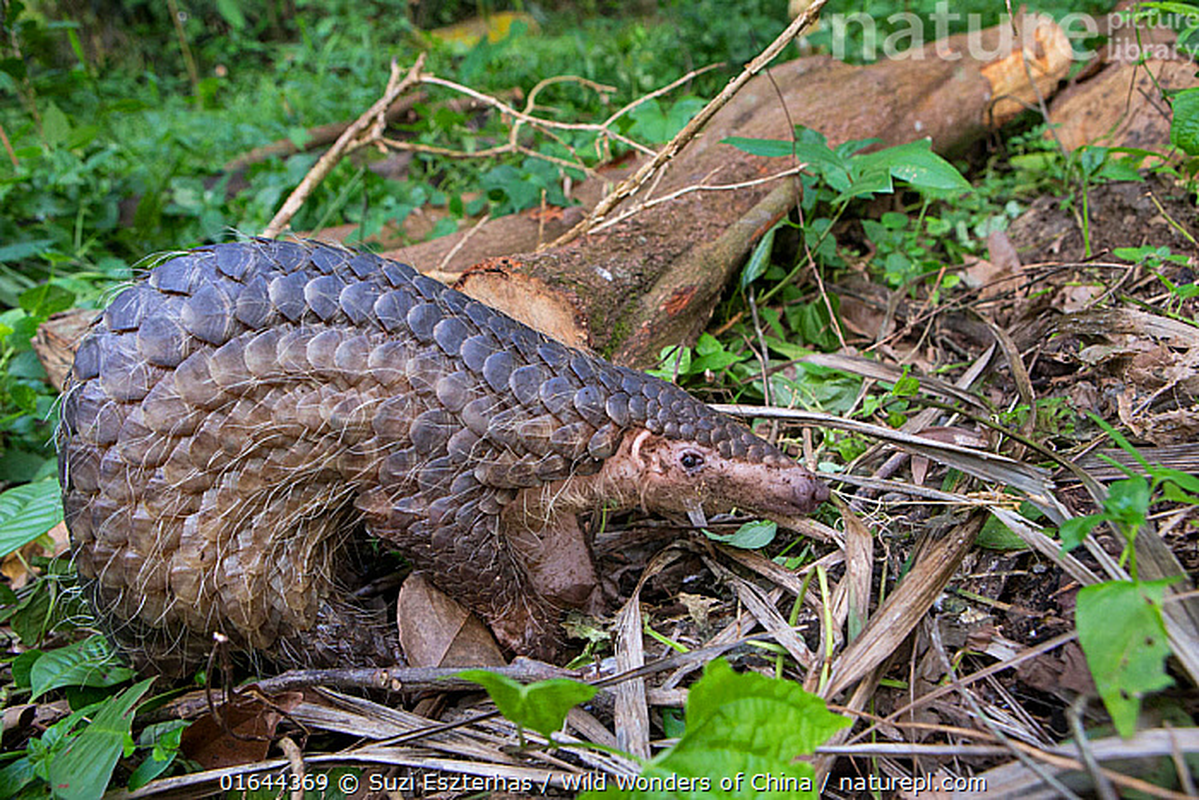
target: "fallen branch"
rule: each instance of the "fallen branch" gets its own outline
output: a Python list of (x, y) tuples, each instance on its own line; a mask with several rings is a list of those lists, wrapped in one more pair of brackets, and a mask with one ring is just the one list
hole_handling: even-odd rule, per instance
[(539, 247), (539, 251), (563, 246), (595, 228), (599, 221), (625, 199), (636, 192), (662, 167), (676, 156), (698, 133), (717, 112), (752, 78), (768, 65), (794, 38), (814, 21), (827, 0), (816, 0), (801, 14), (731, 82), (710, 102), (664, 147), (652, 159), (641, 166), (636, 173), (625, 180), (596, 206), (588, 217), (555, 241)]

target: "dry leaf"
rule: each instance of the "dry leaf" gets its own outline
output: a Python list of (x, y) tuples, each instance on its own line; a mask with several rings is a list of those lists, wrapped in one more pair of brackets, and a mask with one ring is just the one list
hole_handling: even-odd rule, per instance
[(506, 663), (500, 650), (491, 634), (479, 620), (458, 603), (447, 596), (420, 575), (412, 575), (403, 583), (397, 602), (397, 624), (401, 646), (411, 666), (419, 667), (456, 666), (499, 666)]
[(200, 764), (206, 769), (217, 769), (258, 762), (265, 758), (278, 723), (285, 713), (296, 707), (304, 699), (301, 692), (286, 692), (269, 697), (269, 705), (258, 696), (243, 694), (230, 703), (225, 703), (217, 708), (218, 718), (209, 713), (199, 718), (182, 733), (181, 751), (187, 758)]

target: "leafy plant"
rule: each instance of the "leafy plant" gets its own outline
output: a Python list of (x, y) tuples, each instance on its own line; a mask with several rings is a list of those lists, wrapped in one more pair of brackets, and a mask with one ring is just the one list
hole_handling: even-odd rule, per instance
[(742, 549), (759, 549), (768, 545), (773, 541), (777, 533), (777, 524), (771, 521), (757, 520), (742, 524), (735, 532), (725, 535), (718, 534), (705, 530), (705, 534), (708, 538)]
[[(51, 725), (40, 737), (30, 740), (25, 754), (0, 770), (0, 797), (11, 797), (20, 792), (35, 793), (39, 782), (60, 798), (98, 798), (106, 791), (117, 763), (122, 755), (131, 755), (135, 748), (132, 736), (133, 709), (149, 689), (154, 679), (147, 679), (103, 700), (84, 705), (65, 718)], [(41, 654), (34, 663), (39, 662), (50, 654)], [(168, 740), (163, 740), (164, 754)]]
[[(972, 188), (958, 170), (931, 150), (929, 140), (919, 140), (866, 153), (860, 151), (879, 140), (852, 140), (831, 148), (823, 134), (798, 126), (793, 141), (730, 137), (721, 141), (753, 155), (769, 157), (790, 157), (808, 165), (804, 183), (803, 208), (805, 215), (816, 212), (816, 203), (826, 203), (831, 207), (830, 216), (813, 216), (804, 226), (804, 244), (817, 262), (830, 266), (838, 266), (837, 244), (831, 233), (832, 226), (847, 210), (851, 202), (894, 192), (897, 179), (918, 192), (935, 194), (971, 192)], [(866, 233), (879, 250), (878, 259), (889, 282), (894, 286), (904, 285), (919, 272), (931, 270), (913, 266), (920, 262), (910, 256), (916, 250), (902, 232), (909, 226), (906, 214), (886, 214), (881, 222), (865, 221)], [(761, 244), (742, 275), (742, 287), (746, 286), (765, 272), (762, 254), (769, 245)], [(801, 258), (798, 264), (780, 281), (762, 295), (760, 301), (766, 303), (793, 280), (808, 261)]]
[(1141, 528), (1146, 524), (1153, 495), (1160, 488), (1167, 498), (1192, 505), (1199, 505), (1199, 478), (1177, 470), (1152, 466), (1116, 431), (1099, 419), (1095, 419), (1126, 452), (1133, 454), (1153, 483), (1138, 474), (1112, 484), (1100, 513), (1065, 521), (1060, 528), (1063, 552), (1077, 546), (1094, 527), (1108, 522), (1125, 541), (1120, 563), (1127, 563), (1132, 580), (1103, 582), (1080, 589), (1076, 601), (1076, 625), (1080, 643), (1101, 696), (1120, 735), (1127, 738), (1133, 734), (1143, 695), (1169, 686), (1172, 682), (1163, 665), (1170, 649), (1161, 607), (1165, 589), (1173, 580), (1141, 581), (1137, 570), (1135, 540)]
[(1190, 259), (1185, 255), (1172, 253), (1169, 247), (1163, 246), (1156, 247), (1148, 246), (1134, 247), (1114, 248), (1113, 253), (1116, 257), (1132, 262), (1145, 265), (1166, 287), (1174, 299), (1167, 307), (1168, 312), (1179, 313), (1184, 302), (1199, 295), (1199, 286), (1193, 281), (1177, 285), (1163, 274), (1163, 268), (1168, 264), (1178, 265), (1176, 268), (1189, 269)]
[(1174, 683), (1164, 669), (1165, 659), (1171, 652), (1161, 611), (1163, 593), (1172, 580), (1142, 581), (1107, 581), (1080, 589), (1077, 596), (1075, 618), (1080, 643), (1099, 692), (1119, 734), (1127, 739), (1134, 734), (1142, 696), (1167, 687)]
[(46, 533), (62, 518), (61, 490), (56, 479), (51, 478), (20, 485), (0, 494), (0, 555), (6, 556)]
[(724, 659), (716, 659), (706, 666), (703, 677), (690, 688), (685, 711), (685, 728), (677, 744), (649, 762), (637, 778), (616, 778), (614, 787), (602, 794), (590, 791), (579, 798), (682, 798), (705, 796), (732, 798), (761, 797), (766, 786), (754, 783), (750, 776), (769, 777), (779, 782), (769, 796), (785, 798), (818, 797), (812, 764), (795, 759), (813, 753), (815, 748), (851, 721), (828, 711), (823, 700), (802, 690), (794, 681), (771, 678), (751, 672), (736, 674)]
[(467, 670), (459, 673), (458, 677), (477, 683), (487, 691), (501, 713), (508, 719), (517, 724), (522, 746), (524, 745), (523, 728), (530, 728), (552, 741), (553, 734), (561, 730), (567, 713), (574, 706), (591, 699), (598, 692), (595, 687), (568, 679), (552, 679), (526, 684), (522, 684), (505, 676), (485, 670)]

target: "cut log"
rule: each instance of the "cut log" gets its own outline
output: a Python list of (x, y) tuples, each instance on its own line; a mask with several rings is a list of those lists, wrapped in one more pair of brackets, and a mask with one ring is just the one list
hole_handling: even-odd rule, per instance
[[(642, 367), (655, 361), (663, 347), (692, 341), (704, 328), (721, 293), (756, 240), (795, 204), (794, 179), (724, 191), (690, 191), (561, 247), (535, 252), (548, 239), (545, 222), (520, 216), (490, 221), (477, 230), (386, 253), (391, 257), (458, 277), (457, 287), (538, 327), (540, 323), (522, 312), (526, 299), (513, 308), (491, 292), (499, 273), (513, 272), (535, 279), (529, 284), (555, 296), (546, 305), (576, 311), (576, 339), (621, 363)], [(727, 136), (788, 140), (793, 123), (819, 129), (832, 142), (876, 137), (891, 145), (931, 136), (933, 149), (944, 154), (958, 154), (1024, 106), (1036, 104), (1036, 93), (1026, 78), (1025, 58), (1042, 95), (1050, 94), (1069, 69), (1069, 44), (1062, 30), (1046, 18), (1028, 22), (1025, 47), (984, 62), (972, 54), (997, 52), (1005, 30), (998, 28), (939, 41), (904, 58), (861, 67), (818, 55), (782, 64), (749, 82), (647, 190), (629, 200), (614, 213), (654, 198), (664, 198), (688, 187), (741, 184), (770, 176), (790, 166), (785, 160), (754, 157), (719, 142)], [(471, 267), (499, 256), (510, 256), (505, 266)], [(1015, 97), (1024, 104), (995, 103)]]
[(1050, 107), (1050, 121), (1056, 128), (1058, 139), (1069, 150), (1089, 144), (1113, 147), (1129, 147), (1158, 151), (1165, 156), (1170, 149), (1170, 127), (1173, 113), (1161, 93), (1199, 86), (1193, 62), (1150, 59), (1144, 64), (1112, 63), (1091, 78), (1064, 91)]

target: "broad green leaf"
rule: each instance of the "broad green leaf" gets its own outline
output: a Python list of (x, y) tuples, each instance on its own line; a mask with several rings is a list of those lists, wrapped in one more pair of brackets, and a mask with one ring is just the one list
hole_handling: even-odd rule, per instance
[(139, 737), (138, 746), (150, 747), (150, 751), (130, 776), (127, 785), (131, 791), (136, 791), (167, 770), (175, 760), (181, 743), (181, 735), (189, 723), (182, 720), (174, 720), (167, 722), (154, 724), (146, 727)]
[(37, 239), (11, 244), (0, 245), (0, 262), (19, 261), (40, 254), (55, 245), (53, 239)]
[(1111, 181), (1123, 181), (1142, 182), (1146, 179), (1138, 170), (1137, 165), (1139, 160), (1134, 158), (1119, 158), (1109, 157), (1102, 165), (1096, 174), (1100, 178)]
[(1172, 102), (1173, 114), (1170, 133), (1171, 143), (1189, 155), (1199, 155), (1199, 88), (1189, 88), (1175, 95)]
[(246, 20), (240, 4), (234, 0), (216, 0), (216, 6), (221, 15), (225, 20), (234, 30), (239, 31), (246, 26)]
[(0, 770), (0, 797), (6, 798), (15, 797), (22, 788), (34, 781), (36, 775), (34, 761), (27, 756), (18, 759)]
[(765, 272), (770, 263), (770, 257), (772, 252), (775, 233), (784, 222), (780, 221), (769, 229), (755, 247), (751, 256), (742, 272), (740, 279), (740, 288), (744, 290)]
[(760, 520), (746, 523), (740, 526), (736, 532), (726, 535), (715, 534), (705, 529), (705, 534), (711, 539), (742, 549), (752, 550), (761, 548), (771, 543), (775, 538), (777, 531), (777, 523)]
[[(812, 764), (795, 759), (810, 754), (836, 731), (851, 724), (849, 719), (830, 713), (822, 699), (803, 691), (798, 683), (752, 673), (736, 674), (722, 658), (707, 665), (703, 678), (691, 687), (686, 704), (686, 729), (676, 746), (649, 763), (635, 785), (630, 778), (611, 782), (617, 784), (604, 794), (588, 793), (581, 798), (609, 797), (632, 798), (750, 798), (769, 797), (775, 800), (818, 797)], [(768, 776), (783, 786), (768, 787), (760, 783)]]
[(121, 683), (134, 677), (134, 671), (115, 662), (111, 649), (102, 636), (93, 636), (85, 640), (45, 652), (33, 665), (30, 672), (30, 681), (33, 692), (31, 699), (35, 699), (47, 692), (65, 686), (107, 687)]
[(26, 647), (36, 645), (44, 636), (52, 622), (57, 592), (52, 582), (44, 581), (34, 584), (30, 593), (24, 597), (8, 618), (8, 622)]
[(1108, 495), (1103, 504), (1107, 516), (1130, 532), (1145, 523), (1150, 503), (1150, 488), (1147, 481), (1139, 475), (1131, 478), (1115, 482), (1110, 486)]
[(854, 198), (867, 197), (877, 194), (887, 194), (895, 191), (890, 171), (886, 169), (874, 169), (867, 172), (858, 173), (849, 184), (833, 202), (840, 203)]
[(878, 169), (885, 169), (893, 177), (908, 182), (913, 188), (958, 191), (970, 191), (972, 187), (955, 167), (931, 150), (930, 139), (922, 139), (855, 157), (856, 161), (861, 164), (863, 174)]
[(70, 133), (71, 127), (70, 121), (64, 112), (54, 103), (48, 103), (42, 113), (42, 129), (47, 144), (51, 149), (55, 148), (67, 139)]
[(35, 483), (24, 484), (0, 493), (0, 555), (7, 555), (47, 532), (62, 519), (61, 490), (56, 480), (43, 480)]
[(55, 795), (66, 800), (88, 800), (101, 797), (107, 788), (117, 761), (131, 742), (132, 709), (149, 688), (154, 679), (150, 678), (134, 685), (120, 694), (104, 702), (90, 724), (78, 735), (65, 751), (59, 754), (50, 762), (49, 773), (51, 788)]
[(785, 358), (793, 360), (800, 359), (810, 355), (813, 351), (809, 348), (774, 337), (767, 336), (765, 339), (766, 343), (769, 348)]
[(28, 314), (45, 318), (54, 313), (71, 308), (75, 303), (75, 294), (57, 284), (49, 283), (44, 283), (25, 291), (20, 295), (19, 300), (21, 306)]
[(1166, 587), (1173, 578), (1150, 582), (1115, 581), (1085, 587), (1078, 592), (1075, 615), (1079, 641), (1099, 692), (1119, 734), (1126, 739), (1134, 734), (1142, 696), (1169, 686), (1174, 682), (1165, 672), (1164, 662), (1170, 651), (1161, 610), (1162, 597)]
[(1156, 480), (1168, 483), (1176, 483), (1177, 486), (1184, 491), (1199, 494), (1199, 477), (1186, 473), (1179, 469), (1170, 469), (1167, 467), (1157, 467), (1153, 469), (1153, 476)]
[(662, 365), (655, 369), (646, 370), (648, 373), (667, 381), (673, 381), (676, 375), (680, 377), (688, 375), (694, 371), (691, 366), (692, 362), (692, 349), (680, 346), (669, 346), (662, 349), (659, 358)]
[(485, 688), (501, 713), (511, 721), (540, 733), (548, 739), (562, 728), (566, 714), (574, 706), (591, 699), (597, 692), (596, 687), (568, 679), (550, 679), (525, 685), (502, 675), (484, 670), (468, 670), (458, 673), (458, 677), (478, 683)]
[(1015, 533), (997, 517), (990, 515), (976, 539), (977, 546), (987, 549), (1003, 551), (1015, 551), (1028, 549), (1028, 545)]
[(1059, 529), (1059, 535), (1062, 545), (1062, 554), (1080, 545), (1090, 531), (1106, 519), (1105, 515), (1095, 514), (1082, 517), (1071, 518), (1062, 523)]

